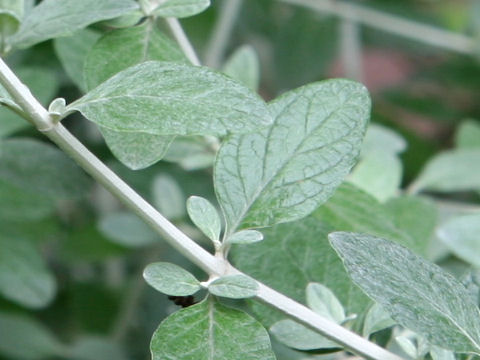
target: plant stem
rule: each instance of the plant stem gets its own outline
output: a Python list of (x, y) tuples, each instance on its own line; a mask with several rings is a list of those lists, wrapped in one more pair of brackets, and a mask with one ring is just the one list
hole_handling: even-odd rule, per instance
[(219, 16), (216, 18), (218, 19), (214, 26), (207, 48), (205, 60), (206, 65), (213, 68), (218, 68), (222, 62), (225, 50), (237, 17), (242, 4), (242, 0), (227, 0), (223, 2)]
[[(172, 224), (105, 165), (81, 143), (61, 124), (53, 122), (48, 112), (31, 94), (4, 62), (0, 58), (0, 82), (31, 119), (37, 128), (69, 155), (89, 174), (105, 187), (127, 207), (134, 212), (171, 245), (192, 262), (211, 275), (221, 275), (241, 272), (230, 266), (225, 259), (212, 255), (196, 243)], [(401, 358), (335, 323), (322, 317), (306, 307), (264, 285), (259, 282), (259, 291), (257, 295), (257, 299), (275, 308), (332, 340), (344, 346), (351, 351), (372, 360), (401, 360)]]
[(186, 35), (178, 19), (174, 18), (166, 18), (165, 20), (172, 33), (172, 34), (186, 56), (192, 64), (200, 67), (201, 63), (192, 45)]

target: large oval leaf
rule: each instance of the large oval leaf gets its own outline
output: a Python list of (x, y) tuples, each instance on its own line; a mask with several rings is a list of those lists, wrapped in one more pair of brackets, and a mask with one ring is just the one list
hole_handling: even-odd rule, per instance
[(215, 187), (218, 198), (226, 217), (229, 233), (238, 228), (259, 227), (295, 220), (306, 216), (329, 198), (351, 169), (360, 150), (362, 140), (369, 117), (370, 101), (366, 88), (357, 83), (346, 80), (331, 80), (305, 86), (287, 93), (270, 104), (271, 113), (276, 117), (274, 124), (265, 130), (240, 136), (233, 136), (222, 145), (215, 164)]
[(170, 316), (162, 322), (154, 334), (150, 346), (153, 360), (173, 359), (178, 360), (274, 360), (275, 356), (272, 351), (268, 334), (261, 324), (244, 312), (226, 307), (222, 305), (212, 298), (208, 298), (202, 302), (179, 311)]
[(427, 261), (401, 246), (389, 241), (368, 235), (342, 232), (329, 234), (331, 244), (342, 259), (349, 274), (365, 293), (383, 306), (397, 322), (423, 336), (431, 343), (453, 351), (480, 353), (480, 311), (464, 286), (453, 277), (436, 265)]
[(117, 74), (69, 106), (68, 111), (76, 110), (81, 112), (85, 117), (103, 127), (114, 130), (162, 135), (225, 135), (230, 132), (235, 133), (251, 132), (258, 128), (268, 126), (272, 121), (270, 113), (266, 105), (254, 92), (223, 75), (207, 68), (169, 62), (148, 61), (129, 68)]

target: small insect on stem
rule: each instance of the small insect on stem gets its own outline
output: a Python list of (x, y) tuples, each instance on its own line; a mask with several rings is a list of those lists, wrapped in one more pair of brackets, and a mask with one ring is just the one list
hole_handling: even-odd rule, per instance
[(174, 302), (175, 304), (184, 308), (188, 307), (197, 303), (192, 295), (188, 295), (190, 296), (168, 296), (168, 299)]

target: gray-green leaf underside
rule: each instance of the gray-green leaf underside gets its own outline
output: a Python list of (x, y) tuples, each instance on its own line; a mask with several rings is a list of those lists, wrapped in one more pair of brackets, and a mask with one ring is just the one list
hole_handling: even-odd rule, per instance
[(271, 348), (270, 341), (268, 334), (261, 324), (244, 312), (226, 307), (212, 298), (208, 298), (200, 303), (178, 311), (167, 318), (160, 324), (153, 336), (150, 347), (153, 360), (274, 360), (275, 356)]
[(211, 294), (218, 296), (236, 299), (240, 299), (245, 298), (252, 297), (256, 295), (258, 289), (258, 285), (256, 281), (249, 277), (241, 274), (234, 275), (223, 276), (215, 280), (209, 284), (208, 289)]
[(155, 13), (156, 15), (164, 17), (171, 17), (180, 18), (192, 16), (197, 14), (203, 11), (210, 6), (210, 0), (168, 0), (164, 1), (161, 1), (161, 5), (156, 8)]
[(193, 275), (183, 268), (171, 263), (161, 262), (157, 262), (148, 265), (143, 272), (143, 276), (149, 285), (161, 292), (168, 295), (177, 296), (186, 296), (191, 295), (200, 290), (200, 283)]
[(480, 312), (464, 286), (438, 266), (425, 260), (404, 247), (383, 239), (368, 235), (342, 232), (329, 234), (330, 242), (342, 259), (349, 274), (365, 293), (383, 306), (397, 322), (423, 336), (431, 343), (453, 351), (480, 353)]
[(95, 22), (120, 16), (138, 8), (138, 4), (132, 0), (54, 0), (45, 0), (31, 10), (22, 23), (18, 32), (11, 38), (11, 42), (15, 47), (25, 48), (40, 42), (57, 37), (70, 35), (79, 30)]
[(261, 227), (299, 219), (307, 215), (329, 198), (351, 169), (360, 150), (362, 140), (369, 117), (370, 101), (367, 91), (362, 85), (348, 80), (332, 80), (307, 85), (285, 94), (268, 105), (275, 119), (274, 124), (269, 128), (249, 134), (230, 137), (222, 146), (217, 157), (214, 176), (216, 193), (225, 215), (229, 233), (239, 228)]
[(268, 107), (255, 93), (225, 76), (206, 68), (170, 62), (147, 61), (122, 71), (106, 81), (72, 104), (66, 109), (80, 111), (85, 117), (101, 126), (112, 130), (162, 135), (225, 135), (230, 132), (235, 133), (249, 132), (270, 125), (272, 120)]

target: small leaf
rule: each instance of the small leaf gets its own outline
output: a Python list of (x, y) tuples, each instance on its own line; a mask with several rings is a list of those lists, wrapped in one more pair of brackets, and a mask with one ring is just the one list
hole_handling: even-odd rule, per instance
[(469, 352), (480, 353), (480, 312), (464, 286), (438, 266), (427, 261), (403, 247), (392, 242), (368, 235), (340, 232), (329, 234), (330, 242), (341, 258), (352, 280), (360, 286), (365, 293), (384, 307), (398, 323), (424, 337), (432, 344), (458, 352)]
[(228, 75), (249, 87), (249, 88), (257, 92), (260, 79), (260, 66), (258, 57), (253, 47), (245, 45), (236, 50), (230, 57), (224, 65), (223, 68), (223, 72)]
[(155, 15), (163, 17), (167, 17), (182, 18), (192, 16), (202, 12), (210, 6), (210, 0), (167, 0), (163, 1), (155, 0), (150, 0), (153, 4), (155, 1), (160, 4), (154, 11)]
[(300, 350), (313, 350), (318, 349), (339, 348), (340, 346), (321, 335), (306, 327), (292, 320), (282, 320), (277, 322), (270, 328), (270, 332), (277, 338), (277, 340), (289, 347)]
[(52, 117), (57, 118), (61, 117), (62, 115), (65, 111), (66, 107), (66, 102), (64, 98), (55, 98), (50, 104), (48, 108), (49, 113)]
[(23, 0), (0, 0), (0, 37), (5, 38), (15, 33), (18, 29), (22, 20), (24, 11), (24, 4)]
[(362, 140), (369, 116), (370, 104), (368, 93), (362, 85), (346, 80), (331, 80), (310, 84), (289, 92), (269, 104), (271, 112), (275, 117), (275, 122), (270, 128), (244, 135), (231, 136), (222, 146), (217, 156), (214, 177), (216, 193), (226, 218), (228, 232), (232, 233), (238, 229), (269, 226), (274, 224), (296, 220), (306, 216), (329, 198), (351, 169), (359, 152)]
[(413, 184), (411, 188), (412, 193), (423, 191), (425, 190), (443, 192), (450, 192), (476, 190), (480, 188), (480, 152), (480, 148), (467, 148), (441, 152), (429, 161)]
[(143, 272), (143, 276), (147, 283), (158, 291), (168, 295), (177, 296), (186, 296), (191, 295), (201, 289), (200, 283), (192, 274), (180, 267), (174, 264), (162, 262), (157, 262), (148, 265)]
[(455, 356), (453, 352), (452, 351), (446, 350), (436, 346), (432, 346), (430, 350), (430, 355), (432, 359), (433, 360), (455, 360)]
[(398, 337), (395, 337), (396, 342), (397, 342), (402, 350), (410, 357), (414, 359), (418, 359), (418, 354), (417, 349), (413, 342), (408, 337), (404, 336), (397, 336)]
[(220, 217), (215, 207), (207, 200), (201, 197), (195, 196), (190, 196), (187, 201), (187, 209), (189, 216), (192, 221), (208, 238), (214, 242), (220, 241), (219, 240), (221, 228), (221, 222)]
[(401, 153), (407, 148), (407, 144), (404, 138), (389, 128), (372, 122), (368, 127), (362, 147), (362, 156), (372, 153), (376, 153), (380, 152), (393, 155)]
[(441, 240), (449, 249), (453, 253), (461, 259), (478, 268), (480, 267), (480, 213), (468, 215), (454, 218), (441, 225), (437, 230), (437, 235)]
[(6, 298), (26, 307), (35, 309), (44, 307), (52, 301), (56, 292), (56, 284), (54, 276), (47, 268), (44, 261), (35, 247), (29, 242), (20, 238), (14, 239), (7, 237), (0, 237), (0, 293)]
[(18, 32), (10, 39), (13, 45), (20, 48), (26, 48), (38, 43), (52, 38), (71, 35), (76, 31), (98, 21), (113, 18), (129, 12), (138, 8), (138, 4), (131, 0), (104, 0), (100, 1), (94, 0), (44, 0), (30, 11), (23, 21)]
[(240, 299), (247, 298), (255, 296), (258, 290), (258, 285), (256, 281), (249, 277), (244, 275), (226, 275), (228, 276), (223, 276), (215, 280), (208, 285), (208, 291), (212, 294), (218, 296), (236, 299)]
[(306, 290), (306, 298), (308, 306), (314, 311), (319, 314), (339, 324), (345, 320), (345, 314), (344, 309), (342, 305), (334, 294), (330, 289), (323, 285), (319, 283), (309, 283)]
[(384, 309), (376, 302), (368, 311), (365, 317), (363, 329), (363, 336), (367, 337), (371, 334), (376, 332), (390, 327), (396, 324), (396, 323)]
[(226, 243), (229, 244), (237, 244), (241, 245), (246, 244), (250, 244), (264, 240), (263, 239), (263, 235), (261, 232), (254, 230), (243, 230), (233, 234), (226, 239)]
[(188, 171), (207, 168), (213, 166), (215, 155), (213, 150), (205, 140), (205, 138), (203, 138), (192, 136), (187, 137), (176, 137), (174, 141), (169, 148), (163, 160), (177, 163), (184, 169)]
[(182, 190), (173, 177), (165, 174), (155, 176), (152, 187), (153, 202), (158, 209), (167, 219), (176, 220), (183, 218), (185, 215), (185, 196), (182, 191)]
[(114, 130), (162, 135), (225, 135), (229, 132), (249, 132), (268, 125), (272, 122), (269, 110), (258, 96), (243, 86), (226, 77), (207, 68), (169, 62), (147, 61), (122, 71), (100, 85), (80, 99), (68, 106), (69, 111), (77, 110), (81, 112), (85, 117), (103, 127)]
[(18, 359), (39, 360), (62, 357), (66, 354), (66, 347), (54, 336), (50, 330), (37, 321), (25, 315), (1, 312), (0, 315), (0, 353), (12, 359)]
[(111, 213), (105, 216), (101, 217), (98, 224), (98, 228), (102, 234), (110, 240), (121, 245), (131, 247), (138, 247), (152, 244), (158, 241), (158, 235), (152, 230), (140, 219), (135, 215), (125, 212), (118, 212), (114, 213)]
[(264, 327), (245, 312), (226, 307), (210, 297), (204, 301), (176, 312), (163, 321), (153, 335), (150, 347), (153, 360), (173, 359), (178, 360), (275, 360), (275, 356), (271, 348), (269, 336)]
[(456, 147), (461, 148), (480, 148), (480, 125), (478, 121), (470, 119), (463, 122), (458, 129), (455, 136), (455, 141)]

